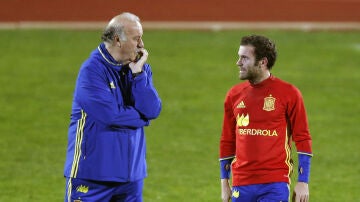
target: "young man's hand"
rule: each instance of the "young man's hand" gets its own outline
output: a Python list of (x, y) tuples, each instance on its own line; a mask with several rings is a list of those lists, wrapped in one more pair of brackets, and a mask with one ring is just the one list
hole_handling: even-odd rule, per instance
[(309, 191), (308, 184), (304, 182), (298, 182), (295, 187), (294, 190), (292, 200), (294, 202), (308, 202), (309, 200)]
[(222, 202), (229, 202), (231, 198), (231, 189), (229, 183), (229, 179), (221, 179), (221, 194)]

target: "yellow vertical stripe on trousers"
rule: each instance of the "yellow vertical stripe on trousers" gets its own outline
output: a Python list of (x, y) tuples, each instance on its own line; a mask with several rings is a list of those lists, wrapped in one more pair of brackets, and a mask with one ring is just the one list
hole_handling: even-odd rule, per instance
[(81, 147), (83, 136), (83, 132), (85, 124), (87, 114), (82, 110), (81, 112), (82, 114), (81, 118), (78, 120), (77, 125), (76, 139), (75, 143), (74, 156), (70, 177), (72, 178), (76, 178), (77, 173), (78, 169), (78, 165), (80, 160), (81, 154)]
[(291, 158), (291, 149), (288, 142), (289, 140), (288, 134), (288, 130), (286, 130), (285, 139), (285, 146), (286, 158), (285, 162), (288, 167), (288, 175), (289, 181), (291, 184), (291, 180), (290, 176), (293, 168), (292, 169)]
[(67, 186), (67, 201), (70, 202), (71, 201), (72, 187), (72, 178), (69, 178)]

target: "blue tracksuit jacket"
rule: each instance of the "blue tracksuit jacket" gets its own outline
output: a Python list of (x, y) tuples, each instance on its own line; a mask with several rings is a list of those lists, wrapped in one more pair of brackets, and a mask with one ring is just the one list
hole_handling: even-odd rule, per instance
[(152, 83), (152, 72), (149, 64), (143, 65), (143, 72), (134, 79), (129, 68), (116, 63), (116, 62), (107, 51), (103, 42), (97, 49), (92, 52), (90, 56), (82, 65), (78, 75), (73, 100), (71, 118), (68, 133), (68, 142), (66, 159), (64, 173), (65, 177), (104, 181), (127, 182), (142, 179), (147, 176), (145, 155), (146, 151), (146, 147), (144, 131), (144, 126), (149, 125), (149, 121), (156, 118), (159, 114), (161, 110), (161, 101)]

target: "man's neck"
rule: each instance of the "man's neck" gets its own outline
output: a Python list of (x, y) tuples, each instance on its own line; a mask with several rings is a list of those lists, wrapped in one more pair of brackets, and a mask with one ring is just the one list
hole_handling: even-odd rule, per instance
[(260, 76), (251, 80), (249, 80), (250, 83), (254, 85), (258, 84), (265, 80), (269, 78), (271, 74), (269, 71), (264, 72), (261, 76)]
[(119, 48), (107, 42), (105, 42), (104, 41), (105, 47), (114, 60), (116, 60), (118, 63), (123, 64), (125, 63), (121, 60), (121, 57), (119, 53)]

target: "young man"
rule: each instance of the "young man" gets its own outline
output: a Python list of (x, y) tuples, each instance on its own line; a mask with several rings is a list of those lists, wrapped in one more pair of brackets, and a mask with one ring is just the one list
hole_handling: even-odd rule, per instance
[(148, 53), (142, 40), (143, 31), (138, 17), (130, 13), (122, 13), (111, 20), (105, 29), (102, 38), (103, 42), (92, 52), (90, 56), (82, 65), (77, 80), (74, 94), (71, 117), (68, 135), (68, 143), (64, 174), (66, 178), (65, 202), (96, 201), (113, 201), (138, 202), (142, 201), (143, 179), (147, 176), (145, 156), (146, 151), (144, 127), (149, 125), (150, 120), (157, 118), (161, 110), (161, 102), (152, 82), (152, 72), (149, 64), (146, 64)]
[[(277, 78), (270, 73), (277, 56), (275, 44), (264, 36), (251, 35), (242, 38), (238, 53), (239, 57), (237, 64), (240, 71), (239, 79), (248, 81), (236, 85), (229, 90), (225, 98), (223, 127), (220, 142), (220, 160), (222, 200), (229, 201), (231, 197), (233, 202), (270, 202), (289, 201), (289, 186), (293, 165), (291, 158), (291, 141), (295, 142), (299, 159), (299, 178), (294, 190), (293, 199), (299, 202), (306, 202), (310, 199), (308, 185), (310, 170), (310, 161), (312, 154), (311, 141), (305, 109), (301, 93), (296, 87)], [(230, 169), (232, 173), (232, 191), (229, 184)]]

